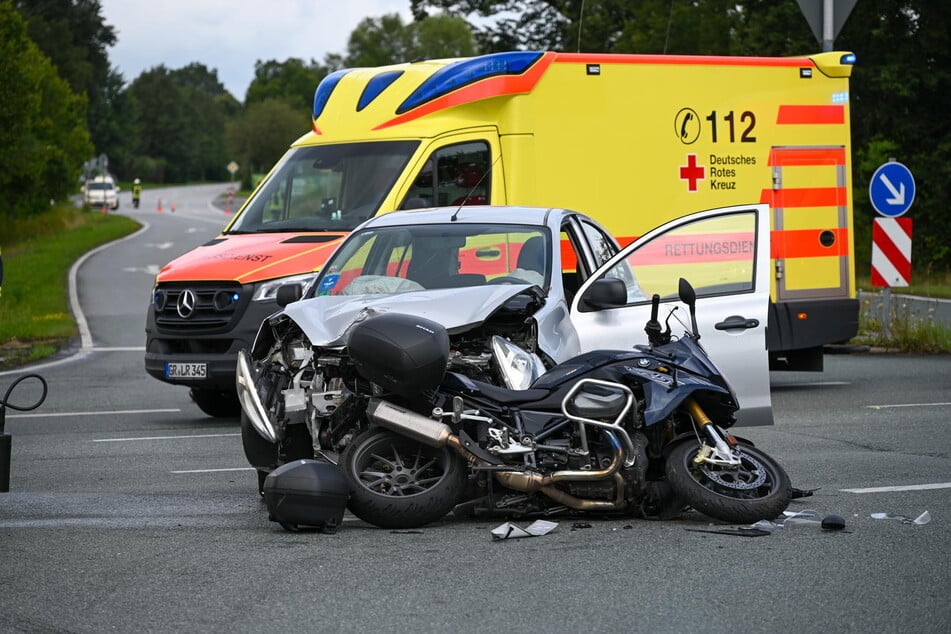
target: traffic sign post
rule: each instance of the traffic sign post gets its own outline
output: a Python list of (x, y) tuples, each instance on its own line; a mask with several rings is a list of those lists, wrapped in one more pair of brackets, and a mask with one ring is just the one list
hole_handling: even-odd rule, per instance
[(909, 168), (893, 159), (876, 168), (869, 185), (869, 197), (874, 208), (883, 217), (873, 219), (873, 232), (871, 285), (884, 288), (882, 300), (882, 323), (883, 333), (886, 338), (890, 336), (891, 300), (890, 287), (908, 287), (911, 281), (912, 219), (899, 217), (907, 212), (913, 203), (916, 191), (914, 179)]

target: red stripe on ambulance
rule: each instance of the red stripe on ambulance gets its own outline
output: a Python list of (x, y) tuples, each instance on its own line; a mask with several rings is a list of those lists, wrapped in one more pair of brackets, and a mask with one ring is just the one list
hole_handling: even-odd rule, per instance
[(845, 124), (845, 109), (843, 105), (780, 105), (776, 124), (802, 125), (815, 124)]

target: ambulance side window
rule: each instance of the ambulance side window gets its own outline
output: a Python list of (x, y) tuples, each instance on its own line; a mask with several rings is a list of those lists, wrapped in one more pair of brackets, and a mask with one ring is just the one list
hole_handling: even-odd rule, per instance
[(435, 206), (448, 206), (489, 204), (491, 188), (491, 174), (487, 173), (491, 168), (491, 154), (487, 142), (476, 141), (445, 146), (435, 151), (428, 159), (416, 177), (400, 208), (406, 209)]

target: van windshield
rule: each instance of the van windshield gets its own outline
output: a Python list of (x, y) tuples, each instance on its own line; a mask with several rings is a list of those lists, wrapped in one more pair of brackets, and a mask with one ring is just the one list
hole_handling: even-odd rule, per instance
[(389, 141), (338, 144), (293, 148), (285, 154), (265, 183), (248, 203), (227, 233), (331, 231), (347, 232), (375, 214), (418, 146), (419, 141)]

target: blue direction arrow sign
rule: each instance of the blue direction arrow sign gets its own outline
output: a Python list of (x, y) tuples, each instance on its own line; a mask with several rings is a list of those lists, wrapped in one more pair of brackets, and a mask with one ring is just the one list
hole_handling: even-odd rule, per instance
[(882, 215), (888, 217), (899, 217), (908, 211), (915, 197), (915, 181), (909, 169), (904, 165), (896, 161), (891, 161), (878, 167), (874, 173), (869, 186), (870, 199), (874, 208)]

